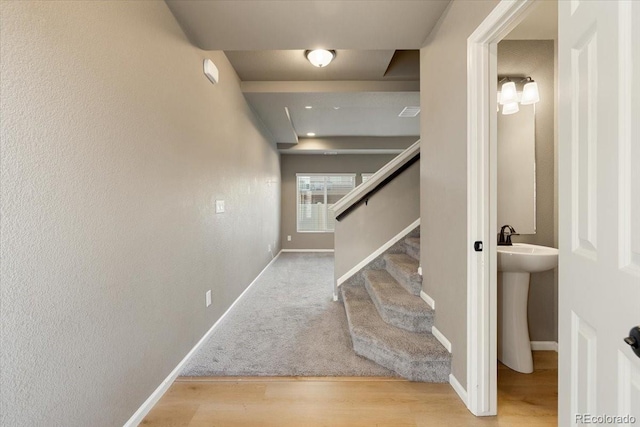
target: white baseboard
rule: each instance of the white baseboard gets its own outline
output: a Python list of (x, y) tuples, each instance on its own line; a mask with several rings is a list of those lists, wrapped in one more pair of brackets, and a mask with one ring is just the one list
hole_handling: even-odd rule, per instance
[(449, 377), (449, 382), (452, 387), (466, 406), (468, 407), (468, 395), (466, 390), (459, 382), (452, 373)]
[(452, 353), (452, 346), (449, 340), (434, 326), (432, 328), (432, 333), (437, 340), (446, 348), (449, 353)]
[(420, 292), (420, 296), (422, 300), (423, 300), (429, 305), (432, 310), (435, 310), (435, 301), (428, 295), (423, 291), (421, 290)]
[(222, 315), (187, 354), (178, 364), (173, 370), (162, 382), (124, 425), (123, 427), (134, 427), (138, 426), (153, 407), (160, 399), (179, 375), (186, 363), (194, 353), (198, 351), (199, 349), (209, 337), (217, 326), (236, 304), (256, 282), (266, 270), (280, 255), (284, 251), (280, 251), (263, 269)]
[(531, 347), (532, 351), (553, 351), (558, 352), (558, 343), (554, 341), (531, 341)]
[(419, 218), (411, 224), (376, 250), (352, 268), (346, 273), (336, 280), (336, 284), (339, 286), (359, 271), (376, 258), (382, 254), (388, 249), (404, 237), (415, 228), (420, 225), (420, 218)]
[(314, 252), (329, 253), (329, 252), (333, 253), (335, 249), (282, 249), (281, 252), (285, 252), (289, 253), (294, 252)]

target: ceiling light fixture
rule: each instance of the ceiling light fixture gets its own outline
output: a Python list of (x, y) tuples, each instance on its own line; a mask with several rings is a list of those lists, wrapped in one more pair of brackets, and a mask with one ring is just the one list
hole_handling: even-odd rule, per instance
[(308, 137), (314, 137), (316, 134), (312, 132), (310, 132), (306, 134)]
[(305, 106), (305, 109), (312, 109), (312, 106)]
[(305, 51), (305, 55), (309, 62), (316, 67), (326, 67), (336, 56), (335, 50), (316, 49), (314, 50), (309, 50)]

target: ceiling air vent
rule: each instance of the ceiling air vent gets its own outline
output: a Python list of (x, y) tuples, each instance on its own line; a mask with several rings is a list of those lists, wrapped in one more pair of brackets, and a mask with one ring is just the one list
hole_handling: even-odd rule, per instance
[(399, 117), (416, 117), (420, 112), (420, 107), (412, 106), (408, 106), (403, 109), (398, 116)]

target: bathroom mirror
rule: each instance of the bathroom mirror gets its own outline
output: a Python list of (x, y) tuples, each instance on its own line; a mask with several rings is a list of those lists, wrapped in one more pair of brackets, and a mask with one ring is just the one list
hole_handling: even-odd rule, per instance
[(498, 113), (498, 127), (497, 134), (498, 138), (497, 154), (498, 162), (497, 185), (497, 212), (498, 228), (506, 224), (512, 225), (518, 234), (536, 234), (536, 193), (535, 160), (535, 105), (520, 105), (520, 109), (517, 113), (506, 115)]

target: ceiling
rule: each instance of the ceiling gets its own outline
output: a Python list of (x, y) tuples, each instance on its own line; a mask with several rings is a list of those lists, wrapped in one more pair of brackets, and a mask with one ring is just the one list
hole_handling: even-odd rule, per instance
[[(165, 0), (170, 9), (193, 44), (205, 50), (223, 50), (242, 82), (241, 86), (247, 100), (278, 144), (296, 144), (310, 132), (315, 133), (315, 138), (378, 137), (378, 146), (386, 141), (390, 145), (419, 135), (419, 117), (397, 117), (404, 107), (419, 106), (419, 49), (448, 5), (449, 0), (398, 0), (390, 1), (368, 0), (222, 0), (210, 1), (188, 0)], [(531, 12), (505, 39), (534, 40), (557, 39), (557, 0), (540, 0)], [(335, 60), (324, 69), (310, 66), (304, 55), (305, 50), (318, 47), (337, 50)]]
[(281, 50), (325, 48), (336, 49), (373, 50), (419, 49), (448, 4), (449, 0), (396, 0), (390, 1), (368, 0), (264, 0), (260, 1), (246, 0), (222, 0), (210, 1), (188, 0), (165, 0), (169, 7), (187, 35), (195, 45), (205, 50)]
[[(404, 144), (408, 137), (414, 140), (419, 137), (419, 117), (397, 117), (405, 107), (419, 106), (419, 49), (448, 4), (449, 0), (342, 1), (324, 0), (257, 1), (231, 0), (206, 1), (166, 0), (167, 4), (193, 44), (205, 50), (223, 50), (242, 82), (241, 86), (246, 99), (265, 125), (277, 143), (296, 144), (312, 131), (316, 138), (376, 137), (397, 149), (393, 137)], [(319, 47), (336, 50), (335, 60), (325, 68), (315, 68), (305, 59), (304, 50)]]

